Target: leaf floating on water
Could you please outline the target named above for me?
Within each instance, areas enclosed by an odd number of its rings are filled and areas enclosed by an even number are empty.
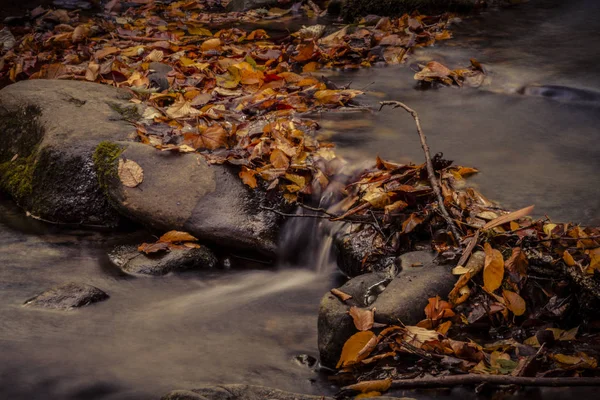
[[[501,286],[504,275],[504,261],[502,255],[498,250],[492,249],[488,242],[484,246],[485,256],[486,254],[483,273],[484,283],[484,288],[490,292],[493,292]]]
[[[349,311],[350,316],[353,318],[354,324],[357,330],[361,331],[365,331],[369,330],[373,327],[374,321],[374,313],[375,309],[370,310],[356,307],[357,306],[352,306]]]
[[[173,230],[164,234],[159,238],[159,242],[169,243],[182,242],[193,242],[199,240],[187,232]]]
[[[337,364],[336,368],[344,367],[355,364],[368,356],[373,349],[369,350],[367,345],[369,345],[372,339],[376,338],[375,334],[371,331],[361,331],[350,337],[344,344],[340,358]]]
[[[137,186],[143,182],[143,170],[139,164],[132,160],[127,160],[119,159],[118,170],[118,175],[122,184],[128,187],[133,188]]]

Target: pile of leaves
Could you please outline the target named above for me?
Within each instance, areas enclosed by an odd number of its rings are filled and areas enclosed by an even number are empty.
[[[347,188],[346,211],[337,219],[353,219],[356,231],[365,232],[371,247],[363,262],[364,272],[379,269],[377,260],[412,250],[425,243],[438,253],[438,261],[452,266],[458,281],[446,300],[437,296],[424,305],[425,318],[415,326],[394,325],[386,326],[375,323],[376,309],[351,307],[350,312],[358,332],[347,340],[337,365],[338,373],[332,378],[342,385],[346,384],[351,393],[358,391],[372,396],[389,388],[393,381],[428,376],[438,377],[459,374],[506,375],[518,377],[558,377],[599,376],[597,359],[600,355],[600,335],[596,310],[600,296],[600,229],[570,224],[556,224],[547,219],[533,220],[527,216],[533,210],[532,206],[513,212],[504,211],[471,188],[465,189],[463,178],[477,172],[473,168],[455,167],[438,156],[432,160],[443,195],[445,205],[460,233],[460,238],[453,237],[440,213],[424,166],[394,164],[379,159],[375,167],[365,172]],[[335,289],[334,294],[344,301],[349,300],[345,294]]]
[[[224,13],[221,2],[192,0],[165,3],[142,0],[131,3],[112,1],[106,5],[106,16],[83,16],[76,12],[38,8],[31,12],[31,25],[13,29],[16,38],[0,60],[0,82],[6,83],[26,79],[71,79],[102,83],[130,90],[134,96],[133,102],[145,106],[142,118],[136,124],[139,140],[164,151],[201,152],[212,163],[228,163],[240,166],[240,178],[253,189],[262,181],[269,190],[279,189],[291,203],[301,196],[319,192],[340,168],[330,145],[317,139],[318,123],[302,116],[310,112],[357,105],[353,99],[363,93],[358,90],[338,88],[313,73],[320,68],[350,68],[367,67],[375,63],[401,63],[413,48],[451,37],[447,27],[450,16],[405,15],[399,18],[369,18],[356,25],[341,26],[329,33],[325,25],[312,25],[274,42],[264,29],[247,30],[235,27],[220,28],[226,24],[276,19],[284,21],[298,15],[317,16],[314,2],[299,3],[288,9],[254,10],[243,13]]]

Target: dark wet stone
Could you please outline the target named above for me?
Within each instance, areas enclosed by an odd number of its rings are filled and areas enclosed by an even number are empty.
[[[356,231],[350,223],[334,236],[334,248],[336,252],[338,269],[348,277],[352,277],[371,272],[386,272],[392,276],[396,274],[396,267],[394,261],[395,257],[378,256],[373,248],[374,239],[378,234],[376,230],[371,225],[363,226],[361,230]]]
[[[111,262],[127,273],[159,276],[167,274],[171,272],[180,272],[192,270],[201,270],[213,268],[216,266],[218,260],[211,250],[204,246],[199,248],[181,249],[173,249],[167,252],[160,252],[147,255],[138,251],[136,246],[118,246],[108,255]]]
[[[288,392],[261,386],[238,384],[228,384],[224,385],[207,385],[191,390],[175,390],[162,397],[161,400],[334,400],[330,397],[309,395]]]
[[[338,361],[344,344],[349,337],[358,332],[348,312],[351,306],[375,308],[375,322],[386,324],[396,324],[400,322],[407,325],[414,325],[425,317],[424,310],[429,298],[439,294],[444,299],[453,287],[456,280],[452,274],[450,267],[436,264],[432,262],[432,254],[428,252],[411,252],[403,255],[406,265],[422,265],[403,268],[393,280],[387,273],[368,273],[351,279],[339,289],[353,298],[343,302],[336,296],[329,292],[322,298],[319,309],[318,328],[318,345],[321,365],[330,368],[334,368]]]
[[[468,11],[474,8],[480,0],[367,0],[334,0],[327,10],[331,13],[340,15],[347,20],[352,20],[362,16],[373,15],[388,16],[395,16],[400,15],[418,10],[422,14],[429,15],[442,12],[451,11]]]
[[[93,286],[74,282],[70,282],[50,289],[25,302],[25,306],[39,307],[63,310],[82,307],[93,303],[108,299],[109,295],[103,291]]]
[[[592,90],[555,85],[529,85],[522,88],[518,91],[519,93],[527,96],[544,97],[552,100],[568,102],[600,103],[600,93]]]

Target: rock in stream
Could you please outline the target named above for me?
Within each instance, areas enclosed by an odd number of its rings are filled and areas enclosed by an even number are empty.
[[[109,295],[100,289],[90,285],[74,282],[71,282],[49,289],[27,301],[23,304],[27,306],[63,310],[67,310],[86,306],[90,304],[108,299]]]

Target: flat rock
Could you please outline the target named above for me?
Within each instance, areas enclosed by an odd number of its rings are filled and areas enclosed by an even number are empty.
[[[93,83],[62,80],[32,80],[19,82],[0,89],[0,188],[9,193],[19,204],[33,215],[53,223],[110,226],[116,226],[119,222],[119,216],[113,209],[100,189],[92,158],[95,147],[103,140],[127,140],[135,131],[126,119],[137,116],[137,107],[128,101],[129,94],[113,87]]]
[[[228,384],[226,385],[207,385],[191,390],[175,390],[162,397],[161,400],[333,400],[333,397],[317,396],[287,392],[262,386],[258,386],[241,384]]]
[[[109,255],[110,261],[126,273],[158,276],[167,274],[171,272],[179,272],[193,270],[201,270],[213,268],[216,266],[218,260],[211,250],[204,246],[198,248],[172,249],[167,252],[160,252],[147,255],[138,251],[136,246],[117,246]]]
[[[352,296],[352,298],[344,302],[330,292],[324,295],[320,304],[318,322],[318,345],[321,365],[330,368],[334,368],[338,361],[344,344],[349,337],[358,332],[348,312],[351,306],[361,307],[371,309],[375,308],[375,322],[391,325],[401,323],[408,325],[414,325],[425,317],[424,310],[429,298],[438,295],[444,299],[453,287],[456,279],[452,274],[449,267],[433,263],[431,252],[413,252],[404,254],[403,258],[413,265],[423,265],[419,267],[411,267],[402,269],[392,280],[387,273],[369,273],[352,278],[338,290]]]
[[[126,142],[114,142],[122,151],[119,158],[134,161],[141,166],[144,172],[143,182],[136,187],[131,188],[123,185],[116,173],[117,164],[115,159],[111,165],[102,167],[104,171],[101,175],[106,192],[113,205],[120,213],[157,231],[180,230],[188,232],[202,241],[216,244],[220,246],[254,251],[273,257],[276,251],[279,219],[277,215],[269,211],[261,210],[260,206],[267,203],[263,193],[259,191],[253,191],[243,184],[234,170],[224,166],[209,166],[201,155],[188,153],[160,152],[149,146],[138,143]]]
[[[50,289],[26,301],[23,305],[27,306],[47,308],[61,310],[67,310],[86,306],[90,304],[108,299],[109,295],[103,291],[93,286],[74,282],[70,282]]]

